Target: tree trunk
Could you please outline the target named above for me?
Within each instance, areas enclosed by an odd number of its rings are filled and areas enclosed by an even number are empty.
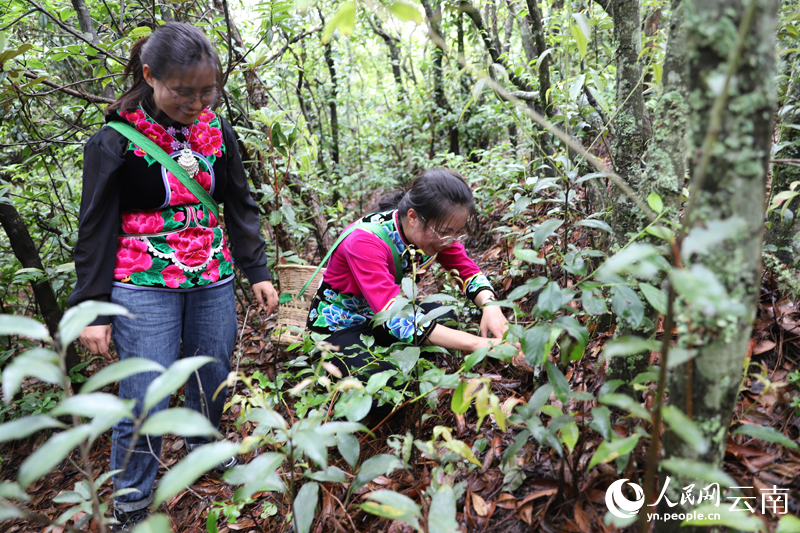
[[[640,198],[646,198],[653,192],[661,197],[666,213],[662,218],[666,221],[678,222],[682,190],[686,172],[686,136],[688,113],[686,82],[685,43],[685,31],[682,21],[684,11],[680,0],[673,0],[671,19],[662,77],[662,90],[656,106],[654,117],[654,136],[648,146],[644,159],[648,162],[641,179],[631,183]],[[609,379],[621,379],[628,382],[646,369],[649,363],[647,353],[640,353],[629,357],[612,359],[609,364]],[[645,319],[641,327],[635,331],[630,328],[618,328],[618,335],[637,334],[646,337],[654,335],[658,312],[645,300]],[[631,230],[639,234],[650,222],[640,211],[636,210],[628,214],[634,226]],[[644,240],[652,240],[654,244],[662,244],[653,237],[648,237]],[[632,395],[632,387],[626,387],[624,391]]]
[[[340,161],[339,146],[339,129],[337,105],[338,91],[337,78],[334,59],[333,61],[331,42],[329,41],[324,46],[324,58],[331,78],[332,88],[330,93],[327,98],[330,112],[331,142],[331,157],[335,166],[338,166]],[[338,171],[335,167],[334,173]]]
[[[784,270],[781,266],[777,267],[793,275],[800,259],[800,227],[796,223],[799,199],[790,200],[785,219],[780,215],[785,203],[769,215],[765,239],[765,243],[775,248],[774,253],[781,262],[790,268]],[[793,53],[787,67],[790,87],[785,100],[782,104],[782,110],[788,110],[779,114],[781,123],[786,126],[798,124],[800,120],[800,82],[800,54]],[[800,180],[800,167],[779,163],[773,167],[771,186],[771,197],[788,190],[793,182]],[[781,127],[780,132],[779,144],[784,146],[777,154],[775,158],[800,161],[800,131],[792,127]],[[787,289],[796,294],[799,283]]]
[[[90,14],[84,0],[72,0],[72,4],[75,9],[81,31],[84,34],[89,34],[91,37],[91,42],[95,44],[99,44],[99,37]],[[114,88],[112,83],[108,83],[103,90],[104,97],[112,99],[115,99]],[[100,52],[100,57],[104,57],[104,53]]]
[[[390,62],[394,79],[400,94],[404,94],[400,65],[399,50],[397,45],[399,39],[388,34],[381,25],[380,19],[376,16],[368,17],[368,21],[375,33],[384,40],[389,49]]]
[[[0,223],[5,231],[15,255],[24,268],[34,268],[46,273],[35,244],[27,228],[13,204],[0,201]],[[46,276],[36,281],[31,281],[31,286],[41,314],[50,332],[51,336],[55,337],[58,331],[58,325],[63,315],[49,281]],[[81,361],[73,344],[67,347],[66,367],[68,372]]]
[[[527,4],[529,13],[531,27],[538,55],[541,55],[547,49],[545,35],[545,31],[542,20],[542,15],[536,0],[527,0]],[[552,100],[549,95],[551,86],[550,79],[550,57],[548,56],[541,61],[538,71],[540,100],[541,107],[548,116],[552,116],[553,112]]]
[[[672,373],[669,386],[671,404],[684,411],[709,442],[709,450],[702,454],[667,430],[664,436],[664,455],[703,462],[718,467],[724,456],[727,433],[739,388],[747,345],[749,341],[759,294],[761,270],[761,249],[767,164],[770,154],[774,105],[775,43],[778,0],[758,0],[753,4],[752,19],[732,81],[728,87],[728,102],[721,110],[718,134],[710,146],[707,170],[699,169],[694,173],[705,175],[701,183],[694,182],[695,205],[688,214],[689,227],[717,222],[722,223],[735,217],[743,221],[743,229],[729,239],[710,245],[697,258],[683,257],[684,262],[704,266],[714,273],[731,298],[743,304],[744,314],[707,317],[689,302],[679,299],[676,305],[698,333],[689,348],[697,349],[695,358]],[[735,31],[747,18],[744,7],[751,2],[742,0],[685,0],[686,40],[690,113],[689,144],[695,151],[701,148],[712,124],[711,111],[716,95],[707,81],[724,78],[730,54],[737,36]],[[680,502],[681,487],[689,484],[679,476],[673,476],[666,495],[673,502]],[[687,531],[675,522],[656,522],[657,531]]]

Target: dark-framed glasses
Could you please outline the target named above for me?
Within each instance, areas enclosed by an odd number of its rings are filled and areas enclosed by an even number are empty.
[[[219,92],[216,88],[205,91],[198,95],[192,92],[188,92],[180,91],[174,94],[172,91],[163,81],[159,80],[173,98],[177,105],[184,106],[191,105],[196,99],[200,99],[203,104],[207,105],[215,101],[219,94]]]

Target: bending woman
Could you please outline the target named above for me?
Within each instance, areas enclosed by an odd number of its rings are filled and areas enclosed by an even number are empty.
[[[393,318],[378,327],[371,321],[376,313],[389,309],[402,291],[396,280],[395,263],[390,245],[370,230],[356,229],[343,240],[331,255],[322,283],[311,303],[307,326],[310,330],[328,335],[327,341],[340,348],[342,358],[334,358],[332,362],[346,375],[370,363],[373,359],[360,336],[365,335],[373,337],[377,346],[390,346],[399,341],[419,346],[427,344],[469,352],[500,342],[508,326],[499,306],[484,306],[495,298],[492,286],[474,262],[467,255],[461,242],[466,235],[468,221],[474,202],[470,188],[458,173],[444,169],[434,169],[424,173],[415,180],[410,190],[384,199],[380,205],[382,212],[368,215],[359,221],[380,225],[389,236],[394,251],[399,255],[403,275],[410,275],[415,269],[418,276],[423,274],[435,260],[449,271],[457,271],[465,296],[482,308],[481,337],[445,326],[452,313],[427,322],[423,316],[437,304],[423,304],[423,309],[410,318]],[[388,369],[390,365],[378,362],[369,369]],[[487,338],[491,332],[495,339]]]
[[[270,314],[279,300],[270,280],[257,207],[248,191],[247,180],[231,125],[211,110],[219,98],[221,68],[217,54],[202,31],[183,23],[167,23],[134,45],[124,75],[133,77],[133,86],[108,108],[107,122],[124,122],[148,137],[182,166],[217,202],[223,202],[227,238],[210,208],[149,154],[110,126],[105,126],[86,143],[78,242],[74,254],[78,280],[69,305],[88,300],[110,301],[125,307],[136,317],[101,317],[81,333],[80,340],[93,353],[107,354],[111,337],[120,360],[133,357],[147,358],[168,367],[181,356],[208,355],[217,360],[199,369],[201,388],[194,377],[187,382],[186,405],[207,415],[214,426],[218,428],[227,392],[211,397],[228,375],[237,329],[232,258],[248,277],[259,304],[266,302]],[[128,418],[113,426],[111,470],[127,467],[114,478],[114,491],[136,489],[115,499],[114,515],[122,532],[147,516],[159,462],[149,451],[160,454],[161,437],[140,437],[130,453],[133,425]],[[146,388],[158,373],[142,373],[120,381],[119,397],[136,399],[135,416],[140,416]],[[185,439],[189,450],[209,440],[195,437]],[[151,410],[150,414],[168,407],[168,397]]]

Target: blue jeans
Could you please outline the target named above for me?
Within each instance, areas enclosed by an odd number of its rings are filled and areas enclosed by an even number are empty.
[[[135,318],[117,316],[112,318],[112,337],[119,360],[138,356],[155,361],[167,368],[182,356],[206,355],[214,357],[217,362],[207,364],[198,370],[201,388],[194,373],[186,384],[186,406],[206,415],[215,427],[219,425],[227,393],[225,389],[212,401],[212,396],[231,370],[230,360],[235,344],[238,327],[233,282],[219,286],[186,293],[130,289],[116,286],[112,288],[111,301],[127,308]],[[123,472],[114,476],[114,491],[131,488],[138,490],[115,498],[115,508],[128,512],[147,507],[153,499],[152,487],[158,470],[161,450],[161,437],[140,436],[134,444],[133,451]],[[131,446],[134,426],[132,419],[124,419],[114,426],[112,435],[111,470],[122,469]],[[147,387],[158,374],[150,372],[132,376],[120,381],[119,394],[121,399],[136,399],[135,416],[140,416]],[[166,398],[150,410],[149,414],[166,409],[170,398]],[[185,439],[189,445],[208,443],[208,438],[194,437]]]

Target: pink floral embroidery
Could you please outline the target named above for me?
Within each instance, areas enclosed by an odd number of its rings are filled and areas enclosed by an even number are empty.
[[[186,217],[184,212],[182,211],[178,211],[172,216],[173,220],[177,222],[181,222],[185,221]]]
[[[156,233],[162,231],[164,227],[164,221],[159,211],[141,211],[137,212],[123,213],[121,217],[122,221],[122,228],[124,233],[129,234],[143,234]]]
[[[171,144],[174,139],[164,130],[164,128],[157,124],[144,121],[139,121],[136,125],[141,132],[153,141],[168,154],[172,152]]]
[[[178,288],[181,283],[185,282],[187,278],[183,272],[178,266],[171,264],[161,271],[164,282],[167,287],[173,288]]]
[[[152,259],[147,252],[147,246],[142,240],[131,238],[119,238],[114,275],[114,279],[121,280],[129,276],[133,273],[142,272],[148,270],[152,265]]]
[[[218,281],[220,277],[219,272],[219,260],[213,258],[208,264],[206,270],[202,273],[202,277],[213,282]]]
[[[202,122],[207,123],[211,122],[215,117],[216,116],[213,112],[208,109],[204,109],[200,114],[197,119],[198,120]]]
[[[140,109],[138,107],[135,111],[131,112],[120,111],[120,116],[126,120],[135,124],[141,121],[146,119],[144,112]]]
[[[216,218],[213,213],[209,212],[209,219],[207,227],[217,227],[218,223]],[[197,219],[199,223],[205,217],[205,213],[202,208],[197,210]]]
[[[223,257],[225,261],[230,262],[232,261],[232,258],[230,252],[228,248],[226,239],[224,235],[223,234],[222,241],[222,251]]]
[[[222,132],[217,128],[215,128],[204,122],[198,122],[193,125],[191,136],[191,145],[193,150],[199,152],[205,156],[215,155],[221,157],[222,153],[220,149],[223,143]]]
[[[167,171],[167,176],[171,191],[170,202],[171,206],[193,204],[200,202],[171,172]],[[194,178],[205,190],[210,191],[211,185],[211,176],[208,172],[200,171]]]
[[[214,237],[214,231],[199,227],[192,227],[177,233],[171,234],[166,237],[166,241],[175,251],[175,258],[181,263],[190,267],[195,267],[201,265],[209,258]]]

